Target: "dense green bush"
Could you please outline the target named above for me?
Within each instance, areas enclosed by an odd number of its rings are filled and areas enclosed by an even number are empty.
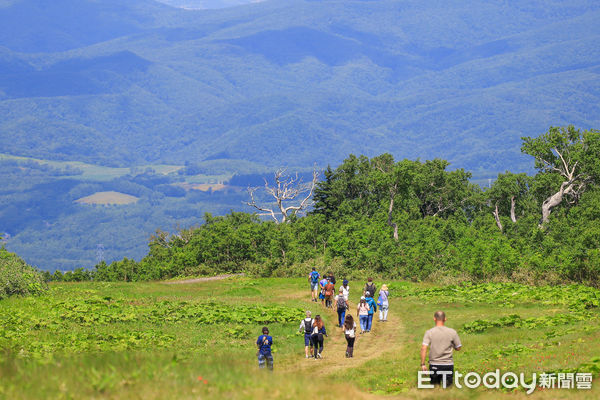
[[[0,300],[13,295],[20,295],[39,294],[46,290],[47,286],[41,274],[35,269],[27,264],[16,255],[7,251],[2,246],[0,249]]]
[[[125,258],[121,261],[97,265],[90,278],[98,280],[146,280],[170,278],[179,275],[242,272],[264,276],[305,276],[314,264],[321,272],[325,268],[347,277],[371,275],[416,280],[470,280],[482,282],[493,280],[539,283],[580,282],[600,286],[600,176],[600,131],[581,132],[569,127],[552,129],[538,139],[524,138],[524,151],[534,155],[539,173],[534,175],[502,173],[492,187],[485,190],[469,182],[470,174],[463,170],[447,170],[448,162],[438,159],[426,162],[407,160],[395,161],[389,153],[374,158],[350,156],[334,170],[329,167],[314,193],[315,207],[308,215],[280,224],[259,219],[256,215],[234,212],[218,218],[206,213],[204,225],[170,234],[158,231],[150,240],[148,255],[139,262]],[[552,208],[551,215],[541,222],[542,207],[552,195],[571,185],[563,200]],[[557,149],[570,157],[563,162],[555,154]],[[564,174],[559,170],[569,162],[573,163]],[[579,168],[577,177],[564,177]],[[85,277],[81,271],[71,277]]]

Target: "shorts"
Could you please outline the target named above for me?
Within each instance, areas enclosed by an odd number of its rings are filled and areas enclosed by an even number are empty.
[[[310,333],[306,333],[305,332],[304,337],[305,346],[312,346],[311,339],[311,335]]]
[[[323,293],[320,293],[319,295],[319,299],[323,300],[324,298],[325,300],[325,297]]]
[[[310,284],[312,292],[313,291],[314,291],[318,289],[318,282],[313,283],[311,282]]]

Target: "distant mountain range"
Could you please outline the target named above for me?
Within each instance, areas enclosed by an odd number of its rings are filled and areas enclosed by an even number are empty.
[[[591,0],[510,2],[478,1],[451,3],[444,1],[325,1],[274,0],[215,10],[187,10],[148,0],[2,0],[0,4],[0,151],[5,153],[49,159],[83,161],[115,166],[149,163],[178,163],[220,159],[252,161],[270,167],[336,164],[350,153],[378,154],[386,151],[403,158],[447,158],[456,166],[492,174],[508,168],[524,169],[532,165],[519,153],[520,136],[541,134],[551,125],[574,124],[583,128],[600,126],[600,3]],[[212,1],[218,7],[248,1]],[[184,0],[163,0],[175,5],[186,5]],[[207,2],[190,0],[197,5]]]
[[[239,190],[192,190],[232,178],[241,188],[283,165],[291,171],[338,163],[350,153],[372,155],[390,151],[397,158],[444,158],[475,173],[476,182],[486,182],[501,170],[531,171],[533,161],[519,153],[521,135],[540,135],[551,125],[573,124],[581,128],[600,127],[600,2],[588,0],[558,1],[420,1],[194,0],[0,0],[0,190],[0,229],[10,248],[38,267],[51,270],[91,266],[100,259],[141,258],[147,251],[147,239],[158,228],[169,230],[201,223],[203,212],[222,214],[230,210],[243,210],[247,194]]]

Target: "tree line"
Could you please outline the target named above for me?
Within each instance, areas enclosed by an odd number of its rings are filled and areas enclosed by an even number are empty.
[[[580,130],[570,127],[551,127],[540,137],[522,137],[522,152],[533,157],[537,174],[531,175],[507,171],[498,175],[492,186],[485,189],[470,182],[471,173],[462,169],[450,170],[446,160],[396,160],[388,153],[373,158],[351,155],[335,168],[328,167],[314,189],[312,210],[306,216],[292,215],[284,220],[264,220],[254,214],[236,212],[216,217],[206,213],[203,225],[171,234],[159,231],[150,239],[148,255],[138,262],[127,258],[110,264],[100,263],[91,271],[72,272],[70,276],[56,274],[46,277],[53,279],[124,281],[163,279],[183,275],[194,275],[241,271],[266,276],[302,276],[309,266],[316,265],[350,277],[368,274],[416,280],[506,280],[553,283],[582,282],[598,286],[600,267],[600,132],[596,130]]]

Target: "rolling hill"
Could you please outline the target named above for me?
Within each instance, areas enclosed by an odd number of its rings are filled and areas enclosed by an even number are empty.
[[[50,159],[87,161],[112,166],[128,166],[134,163],[180,163],[219,159],[245,160],[273,167],[283,164],[298,166],[335,164],[351,152],[372,155],[387,151],[399,157],[445,157],[458,166],[492,174],[507,168],[527,169],[527,162],[519,153],[519,136],[543,133],[548,126],[572,123],[583,128],[599,126],[600,29],[597,22],[600,6],[594,1],[536,1],[527,3],[470,2],[450,7],[443,1],[269,1],[215,10],[186,10],[147,0],[118,1],[64,0],[49,3],[36,0],[0,2],[0,113],[0,146],[5,153]]]
[[[0,173],[5,184],[0,191],[0,230],[9,233],[7,247],[23,256],[28,262],[50,270],[89,266],[95,262],[98,243],[106,247],[106,261],[128,257],[140,258],[147,250],[147,238],[157,228],[168,229],[200,223],[203,212],[221,213],[243,209],[244,192],[184,190],[180,184],[215,184],[235,174],[260,174],[282,166],[302,170],[338,163],[350,153],[372,156],[388,151],[398,158],[443,158],[472,171],[480,183],[507,169],[516,172],[531,170],[533,162],[520,154],[520,136],[542,134],[552,125],[573,124],[580,128],[600,128],[600,4],[593,0],[508,2],[484,1],[450,4],[444,1],[388,0],[271,0],[256,2],[249,0],[0,0],[0,154],[7,158]],[[72,203],[80,198],[111,190],[141,199],[129,205],[97,207]],[[153,167],[161,165],[184,167],[166,177]],[[26,160],[44,160],[43,165],[14,163]]]

